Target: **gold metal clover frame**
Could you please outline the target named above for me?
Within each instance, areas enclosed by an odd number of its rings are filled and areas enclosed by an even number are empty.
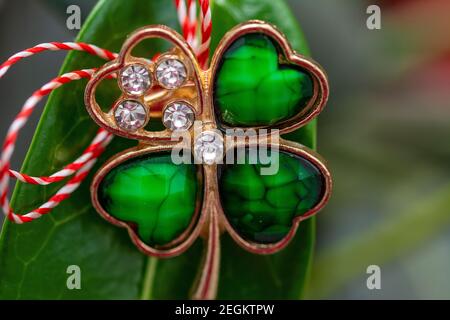
[[[271,254],[285,247],[294,236],[300,222],[313,215],[325,205],[329,198],[332,186],[331,176],[322,159],[313,151],[300,144],[282,139],[269,144],[291,154],[304,158],[318,168],[324,178],[324,192],[321,200],[316,206],[304,214],[295,218],[289,233],[281,240],[275,243],[267,244],[256,243],[242,238],[231,226],[222,209],[218,187],[218,164],[198,166],[198,178],[203,189],[203,197],[198,199],[196,214],[189,228],[181,235],[169,244],[158,247],[150,247],[139,238],[131,224],[118,220],[105,211],[98,200],[98,188],[105,175],[115,167],[128,160],[148,154],[171,150],[177,142],[171,140],[173,131],[167,129],[160,131],[149,131],[144,126],[134,131],[127,131],[117,125],[114,118],[114,111],[122,100],[132,99],[138,101],[147,109],[146,123],[152,118],[161,118],[165,108],[173,102],[183,101],[192,106],[196,120],[201,120],[203,127],[203,131],[229,128],[216,119],[213,101],[214,87],[213,83],[223,54],[235,40],[246,34],[253,33],[265,34],[274,40],[281,49],[280,64],[289,64],[307,71],[313,80],[314,89],[312,98],[300,112],[291,118],[266,128],[279,129],[281,134],[291,132],[308,123],[322,111],[328,99],[329,89],[326,74],[318,64],[294,51],[283,34],[274,26],[264,22],[254,20],[238,25],[224,36],[212,58],[209,70],[201,69],[190,46],[177,32],[165,26],[159,25],[148,26],[139,29],[129,36],[116,59],[106,64],[95,73],[85,89],[85,103],[90,116],[102,127],[118,136],[138,140],[138,145],[122,152],[109,159],[96,174],[91,185],[92,204],[106,220],[116,225],[127,228],[132,240],[139,249],[146,254],[158,257],[170,257],[182,254],[199,236],[206,239],[206,246],[203,269],[199,274],[196,288],[193,294],[193,298],[214,298],[217,290],[218,271],[220,251],[219,241],[221,232],[227,232],[243,248],[256,254]],[[96,100],[95,91],[101,81],[114,74],[118,76],[123,67],[137,63],[146,66],[152,76],[152,85],[144,94],[138,97],[123,93],[109,112],[103,111]],[[158,84],[154,76],[156,66],[164,60],[173,57],[182,61],[187,70],[187,79],[180,88],[168,89]],[[172,43],[174,47],[168,52],[161,55],[154,61],[131,56],[132,51],[141,41],[151,38],[161,38]],[[229,148],[252,147],[254,143],[250,141],[241,141],[224,147]],[[194,136],[193,128],[189,128],[189,133]]]

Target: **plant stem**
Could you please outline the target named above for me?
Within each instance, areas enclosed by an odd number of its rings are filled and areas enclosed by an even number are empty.
[[[153,297],[153,286],[154,280],[156,273],[156,269],[158,261],[157,258],[152,257],[148,257],[146,263],[146,267],[144,272],[144,276],[141,296],[141,300],[151,300]]]

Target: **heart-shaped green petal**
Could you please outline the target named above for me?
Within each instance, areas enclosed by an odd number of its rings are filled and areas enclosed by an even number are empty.
[[[197,170],[195,165],[183,164],[177,165],[173,163],[169,154],[152,154],[130,160],[117,166],[106,175],[99,187],[99,201],[106,212],[118,220],[131,224],[141,240],[151,246],[164,245],[176,239],[189,227],[196,212],[197,199],[201,189],[197,177]]]
[[[304,214],[318,204],[324,195],[325,191],[325,185],[324,178],[319,169],[309,161],[293,154],[272,151],[270,155],[272,172],[267,171],[268,165],[262,165],[258,154],[256,164],[251,164],[249,160],[252,149],[245,149],[245,164],[233,164],[224,166],[220,176],[220,188],[222,207],[231,225],[239,235],[245,239],[258,243],[274,243],[284,238],[291,228],[295,217]]]
[[[238,38],[225,52],[220,61],[214,84],[214,105],[219,116],[225,124],[233,126],[261,126],[272,125],[290,118],[301,112],[313,95],[313,83],[309,73],[293,65],[279,64],[280,48],[274,41],[266,35],[251,33]]]

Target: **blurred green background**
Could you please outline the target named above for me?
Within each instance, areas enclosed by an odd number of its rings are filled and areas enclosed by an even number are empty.
[[[288,0],[308,39],[313,56],[328,71],[331,87],[330,100],[319,121],[318,150],[327,160],[335,181],[334,194],[328,206],[317,217],[317,244],[310,282],[306,294],[306,298],[379,299],[450,299],[450,162],[450,4],[449,0],[387,0],[383,1],[325,0]],[[68,1],[0,0],[0,57],[2,61],[12,53],[36,43],[50,41],[71,41],[77,33],[65,28],[66,9],[69,4],[80,4],[84,20],[95,2],[91,0]],[[0,134],[4,137],[8,125],[28,94],[57,73],[65,54],[37,56],[33,62],[20,64],[3,80],[0,91],[3,100],[0,121]],[[29,127],[20,140],[13,167],[18,168],[28,146],[38,115],[34,115]],[[372,3],[381,7],[382,30],[369,30],[366,25],[367,16],[366,9]],[[368,290],[366,284],[368,265],[381,266],[381,290]],[[30,65],[37,76],[30,77],[29,71]]]

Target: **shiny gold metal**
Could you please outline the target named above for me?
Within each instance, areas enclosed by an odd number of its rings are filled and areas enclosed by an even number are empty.
[[[138,248],[144,253],[159,257],[169,257],[178,255],[188,249],[199,235],[207,240],[204,261],[204,266],[199,275],[193,297],[197,299],[210,299],[216,297],[220,249],[220,234],[226,231],[243,248],[257,254],[271,254],[284,248],[294,236],[300,222],[311,216],[324,207],[330,196],[332,187],[331,175],[321,158],[313,151],[300,144],[284,140],[273,142],[269,140],[269,144],[283,152],[287,152],[308,160],[321,171],[325,182],[325,191],[320,203],[303,215],[295,218],[291,229],[284,239],[274,244],[260,244],[245,240],[231,227],[222,209],[218,185],[218,164],[198,166],[198,177],[203,183],[203,199],[198,201],[197,212],[190,227],[177,239],[164,247],[150,247],[140,240],[130,225],[111,216],[102,207],[98,199],[98,188],[101,181],[110,170],[127,160],[147,154],[171,150],[178,141],[172,141],[172,131],[166,129],[162,131],[149,131],[143,128],[130,132],[118,127],[113,116],[113,111],[103,112],[95,99],[95,90],[101,81],[111,75],[116,75],[126,66],[133,63],[140,63],[145,65],[152,75],[152,84],[145,94],[139,97],[133,97],[123,93],[116,102],[113,108],[124,99],[137,100],[147,108],[148,119],[161,117],[165,107],[173,101],[185,101],[193,107],[195,119],[202,122],[202,131],[229,128],[222,124],[218,124],[213,103],[213,84],[222,55],[233,42],[242,35],[250,33],[263,33],[275,40],[283,51],[280,57],[280,63],[296,65],[309,72],[314,82],[314,95],[307,107],[292,118],[267,128],[272,129],[279,129],[281,134],[291,132],[308,123],[322,111],[328,99],[329,89],[326,75],[319,65],[310,59],[296,53],[291,47],[284,35],[274,26],[264,22],[255,20],[238,25],[224,36],[212,58],[210,69],[205,70],[201,69],[191,48],[177,32],[165,26],[158,25],[141,28],[132,34],[126,41],[117,59],[105,65],[96,72],[86,87],[85,102],[88,112],[101,127],[119,136],[138,140],[138,146],[124,151],[110,159],[96,174],[91,185],[92,202],[97,211],[109,222],[127,228],[131,238]],[[156,66],[166,58],[175,58],[181,60],[187,68],[187,80],[180,88],[171,90],[159,85],[154,75]],[[133,48],[144,39],[160,38],[170,41],[175,48],[153,61],[132,57],[131,53]],[[225,152],[230,148],[251,147],[256,145],[252,141],[240,141],[224,146]],[[188,132],[191,138],[191,146],[195,140],[197,132],[192,126]],[[257,129],[265,127],[244,128]]]

